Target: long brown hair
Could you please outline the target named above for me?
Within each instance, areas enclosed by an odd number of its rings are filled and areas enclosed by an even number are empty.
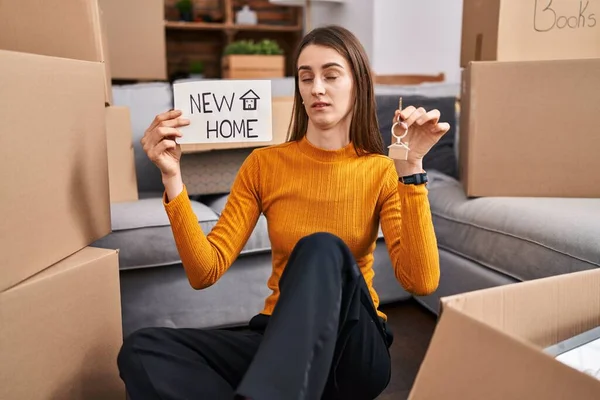
[[[295,71],[295,92],[292,118],[288,130],[288,141],[296,141],[301,139],[305,136],[308,125],[308,116],[302,102],[299,87],[299,75],[297,69],[298,58],[305,47],[312,44],[329,47],[335,50],[346,59],[352,71],[354,84],[354,104],[350,129],[350,140],[354,145],[359,155],[372,153],[384,154],[384,147],[377,118],[372,74],[367,55],[362,45],[353,33],[343,27],[333,25],[314,29],[303,38],[296,51],[293,67]]]

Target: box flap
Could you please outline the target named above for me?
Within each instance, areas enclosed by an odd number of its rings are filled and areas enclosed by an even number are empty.
[[[130,0],[126,1],[118,0],[99,0],[100,6],[104,13],[104,17],[108,28],[108,41],[111,75],[113,79],[162,80],[167,79],[166,42],[164,9],[165,5],[163,0]]]
[[[506,334],[543,348],[600,325],[600,268],[581,272],[568,274],[476,291],[454,296],[441,299],[443,310],[454,309]]]
[[[595,58],[600,57],[600,28],[599,24],[600,10],[600,1],[596,0],[501,0],[498,28],[497,61],[514,61]]]
[[[409,397],[410,400],[431,399],[466,400],[547,399],[552,400],[567,399],[590,400],[598,398],[600,391],[600,381],[579,372],[555,360],[528,344],[519,341],[477,320],[455,308],[446,304],[443,311]]]
[[[461,67],[466,67],[469,61],[517,61],[594,58],[600,57],[600,27],[599,23],[600,0],[463,0],[462,36],[461,41]]]
[[[470,187],[470,181],[469,166],[472,162],[470,159],[470,153],[469,149],[471,145],[472,138],[469,132],[474,129],[469,125],[476,123],[477,119],[470,117],[471,107],[471,87],[474,79],[471,75],[471,64],[462,70],[461,83],[461,102],[460,111],[458,144],[459,148],[458,155],[458,160],[459,176],[462,182],[466,182],[466,187]]]
[[[462,30],[461,45],[461,66],[466,67],[470,61],[495,60],[497,56],[498,30],[500,7],[501,0],[463,0]]]
[[[130,111],[128,107],[119,107],[111,106],[106,108],[106,122],[109,172],[110,198],[111,203],[119,202],[134,201],[138,200],[138,195],[133,139]]]
[[[108,43],[108,29],[104,15],[102,10],[98,9],[99,28],[101,33],[101,44],[100,48],[102,53],[101,57],[104,63],[105,79],[105,105],[108,106],[113,104],[112,83],[111,71],[109,54]]]

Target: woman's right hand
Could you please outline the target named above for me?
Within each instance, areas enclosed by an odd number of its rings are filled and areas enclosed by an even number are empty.
[[[181,150],[180,146],[175,140],[183,136],[177,128],[189,125],[190,121],[188,119],[180,118],[183,113],[179,110],[172,110],[167,112],[157,115],[146,131],[141,141],[144,151],[152,162],[160,169],[163,179],[168,179],[180,175],[180,166]]]

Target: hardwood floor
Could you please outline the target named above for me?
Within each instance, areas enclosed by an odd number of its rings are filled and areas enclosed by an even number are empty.
[[[433,333],[437,317],[414,300],[412,299],[380,307],[382,311],[388,316],[389,323],[394,333],[394,341],[391,348],[392,364],[392,378],[386,390],[376,400],[402,400],[407,399]]]

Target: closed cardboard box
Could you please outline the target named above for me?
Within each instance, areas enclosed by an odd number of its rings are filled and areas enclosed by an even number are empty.
[[[116,251],[88,247],[18,285],[0,293],[0,399],[15,400],[57,399],[76,400],[125,399],[125,391],[118,374],[116,360],[122,341],[122,331],[118,259]]]
[[[106,78],[105,87],[106,92],[105,99],[106,103],[112,103],[110,68],[106,46],[107,42],[103,14],[99,8],[97,0],[62,0],[58,2],[34,0],[20,0],[16,1],[0,1],[0,49],[90,61],[104,62]]]
[[[600,398],[600,379],[566,365],[545,352],[546,348],[589,330],[600,326],[600,269],[586,271],[508,285],[442,298],[441,303],[441,313],[433,336],[409,397],[410,400],[433,399],[461,400],[470,399],[502,400],[509,399],[531,399],[562,400],[567,399],[590,400]]]
[[[138,195],[134,154],[134,150],[132,140],[132,129],[129,107],[122,107],[110,106],[105,109],[106,113],[106,123],[108,155],[110,198],[111,203],[133,201],[138,200]]]
[[[463,0],[463,11],[461,66],[466,67],[469,61],[517,61],[563,59],[591,58],[600,57],[600,0]]]
[[[104,72],[102,63],[6,51],[0,51],[0,119],[2,123],[0,139],[0,237],[0,291],[12,286],[85,247],[110,232],[109,193],[104,99]]]
[[[165,33],[164,0],[98,0],[103,11],[106,20],[111,73],[113,79],[167,80],[166,61],[166,42]]]
[[[594,197],[600,197],[600,132],[598,126],[600,111],[600,59],[513,62],[473,62],[464,70],[461,100],[459,167],[461,178],[468,196]]]

